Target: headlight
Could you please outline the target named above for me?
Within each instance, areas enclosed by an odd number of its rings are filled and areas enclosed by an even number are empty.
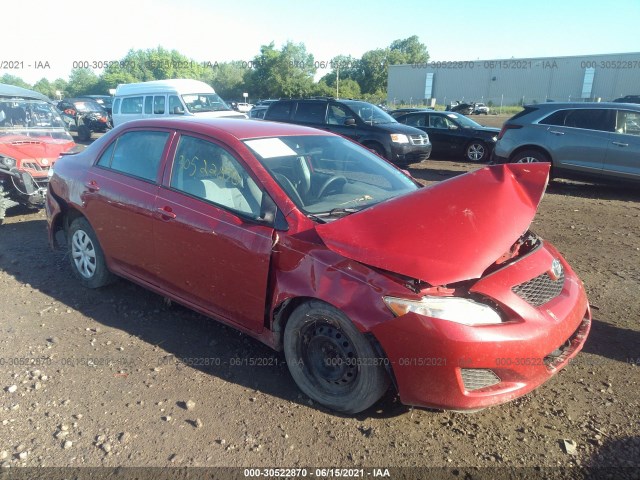
[[[402,134],[391,134],[390,137],[391,137],[391,141],[395,143],[409,143],[408,137],[406,135]]]
[[[16,160],[10,157],[2,156],[0,156],[0,162],[5,166],[9,168],[12,168],[16,166]]]
[[[490,139],[494,142],[498,141],[497,140],[497,135],[494,136]]]
[[[487,305],[476,302],[472,300],[459,297],[442,297],[426,296],[417,301],[393,297],[384,297],[384,301],[396,316],[400,316],[410,312],[471,326],[494,324],[499,324],[503,322],[497,311]]]
[[[54,166],[52,165],[49,169],[47,173],[47,178],[50,180],[54,173]]]

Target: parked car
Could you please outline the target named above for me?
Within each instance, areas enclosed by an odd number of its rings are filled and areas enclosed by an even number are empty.
[[[94,101],[100,105],[108,114],[110,116],[112,115],[112,111],[113,97],[106,95],[82,95],[77,98],[84,99],[90,99]]]
[[[392,111],[388,112],[391,116],[397,119],[399,116],[404,115],[408,113],[418,112],[422,111],[431,110],[433,109],[421,108],[399,108],[401,109],[396,109]]]
[[[455,101],[446,106],[446,111],[450,111],[458,113],[465,115],[469,115],[473,113],[474,109],[473,103],[469,103],[463,102]]]
[[[248,117],[254,119],[263,119],[268,108],[268,105],[256,105],[247,113]]]
[[[63,121],[49,98],[38,92],[11,85],[0,84],[0,225],[4,221],[7,210],[20,204],[31,209],[39,209],[44,207],[49,170],[63,153],[73,150],[76,146]]]
[[[444,154],[462,155],[466,160],[474,162],[488,162],[500,130],[496,128],[485,127],[465,116],[454,112],[426,111],[422,110],[397,117],[397,121],[420,129],[427,133],[432,144],[433,152]]]
[[[474,103],[473,106],[473,114],[482,114],[486,115],[488,114],[490,110],[488,106],[487,106],[483,103]]]
[[[623,181],[640,182],[640,105],[613,103],[554,103],[528,105],[504,124],[494,148],[493,163],[517,163],[550,162],[552,166],[552,175],[558,177],[584,179],[599,181]]]
[[[96,101],[85,98],[69,98],[61,100],[57,105],[57,108],[60,112],[70,131],[76,131],[80,141],[85,141],[89,140],[93,132],[103,133],[113,127],[106,112]]]
[[[330,131],[353,139],[395,164],[404,166],[428,159],[431,152],[431,146],[428,136],[423,132],[415,128],[400,124],[392,117],[373,104],[354,100],[338,100],[331,98],[310,98],[312,99],[280,100],[271,104],[263,119],[305,125]]]
[[[240,112],[246,113],[250,111],[252,109],[254,105],[249,103],[243,102],[239,102],[235,104],[235,109]]]
[[[226,119],[175,119],[133,121],[119,126],[76,155],[64,157],[55,166],[47,198],[48,237],[54,247],[64,231],[72,273],[85,287],[96,288],[110,283],[117,274],[231,326],[284,353],[290,373],[302,391],[319,404],[346,413],[357,413],[376,403],[392,382],[404,404],[460,410],[477,409],[509,401],[538,387],[566,365],[582,347],[590,327],[590,311],[583,284],[555,248],[528,230],[548,181],[548,164],[490,166],[425,188],[388,162],[349,139],[316,129],[282,123]]]

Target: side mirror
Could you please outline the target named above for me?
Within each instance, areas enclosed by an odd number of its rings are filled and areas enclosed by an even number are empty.
[[[276,229],[285,231],[288,230],[288,225],[284,217],[273,200],[270,195],[263,191],[260,209],[260,214],[257,220],[262,223],[272,226]]]
[[[344,124],[346,126],[352,126],[356,124],[356,122],[354,118],[353,117],[349,117],[345,119]]]

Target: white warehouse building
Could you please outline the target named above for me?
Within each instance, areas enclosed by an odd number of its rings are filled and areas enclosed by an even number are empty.
[[[389,67],[388,78],[387,102],[392,105],[403,104],[420,105],[449,104],[453,101],[480,102],[496,106],[559,101],[608,101],[627,95],[640,95],[640,53],[611,54],[534,58],[457,61],[430,61],[423,64],[394,65]]]

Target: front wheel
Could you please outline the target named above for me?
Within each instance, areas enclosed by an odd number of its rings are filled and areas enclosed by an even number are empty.
[[[547,155],[540,151],[530,149],[532,150],[524,150],[518,153],[511,158],[511,163],[528,163],[551,162]]]
[[[284,336],[284,351],[290,373],[301,390],[312,399],[325,406],[334,410],[351,414],[363,411],[380,399],[389,386],[389,379],[384,367],[385,359],[377,355],[372,345],[365,337],[341,311],[327,304],[317,301],[311,301],[300,306],[293,312],[286,325]]]
[[[84,286],[88,288],[99,288],[112,282],[115,278],[113,274],[109,271],[106,265],[104,254],[94,231],[86,219],[81,217],[74,220],[70,225],[68,234],[69,238],[68,247],[68,251],[72,270],[74,275],[80,282]]]
[[[465,157],[468,161],[477,162],[483,162],[487,160],[489,152],[487,145],[481,141],[473,141],[468,144],[465,150]]]

